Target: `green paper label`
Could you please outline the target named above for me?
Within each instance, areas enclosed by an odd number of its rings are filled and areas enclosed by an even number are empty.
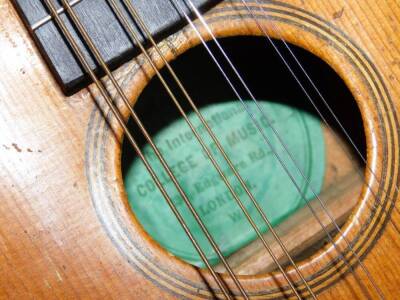
[[[154,140],[183,189],[225,256],[229,255],[254,240],[257,236],[227,187],[183,119],[179,119],[168,125],[154,136]],[[245,182],[273,225],[277,225],[306,203],[240,102],[226,102],[203,107],[201,112]],[[323,183],[325,164],[324,140],[320,121],[310,114],[282,104],[260,101],[259,104],[290,151],[292,155],[309,180],[304,179],[268,124],[267,120],[260,112],[253,102],[246,102],[260,126],[298,184],[307,200],[313,199],[314,194],[307,183],[319,194]],[[186,261],[200,267],[205,266],[142,163],[139,159],[135,159],[129,168],[125,180],[125,184],[130,204],[136,216],[146,231],[168,251]],[[149,145],[142,150],[159,177],[161,182],[180,212],[211,263],[215,264],[219,262],[218,258]],[[267,232],[267,227],[239,182],[219,152],[216,146],[195,114],[190,112],[189,117],[195,126],[231,184],[235,192],[251,215],[261,232]]]

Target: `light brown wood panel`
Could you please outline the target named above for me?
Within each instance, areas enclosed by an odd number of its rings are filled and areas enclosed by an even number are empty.
[[[120,150],[116,137],[123,135],[113,118],[114,134],[94,102],[103,103],[94,85],[70,97],[63,95],[18,16],[10,0],[0,0],[0,269],[0,297],[20,299],[46,298],[127,299],[211,298],[216,285],[207,271],[199,271],[165,252],[145,234],[129,209],[123,187],[120,166]],[[323,59],[335,69],[352,91],[362,111],[368,145],[369,165],[380,180],[367,173],[373,191],[379,194],[377,203],[365,187],[356,207],[345,226],[347,240],[354,242],[354,249],[387,299],[397,299],[399,295],[400,273],[399,205],[397,199],[399,156],[398,118],[400,69],[399,40],[400,6],[397,0],[378,1],[370,0],[308,1],[286,0],[281,2],[260,1],[265,9],[257,12],[258,19],[271,36],[283,38],[310,51]],[[366,297],[355,277],[350,273],[334,248],[328,245],[299,265],[319,299],[362,299]],[[247,34],[261,35],[257,25],[247,13],[240,1],[225,1],[206,15],[217,37]],[[154,72],[142,57],[125,64],[116,73],[124,89],[134,101]],[[291,293],[280,273],[263,275],[239,277],[253,299],[270,299],[282,296],[279,287]],[[196,35],[189,27],[171,37],[161,45],[168,60],[200,42]],[[363,270],[341,238],[335,242],[367,288],[372,299],[378,296]],[[274,17],[280,33],[276,32],[265,16]],[[236,288],[227,275],[223,275],[227,285],[236,293]],[[300,282],[294,270],[289,268],[291,279]],[[252,7],[257,7],[256,2],[248,0]]]

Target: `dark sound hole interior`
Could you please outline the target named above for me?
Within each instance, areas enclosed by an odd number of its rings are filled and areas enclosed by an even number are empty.
[[[296,114],[306,115],[318,124],[323,144],[318,151],[324,152],[319,161],[317,155],[316,162],[323,165],[319,172],[321,187],[317,192],[324,201],[349,201],[348,210],[338,212],[336,222],[342,226],[359,195],[362,178],[347,191],[345,187],[338,192],[335,187],[349,180],[345,178],[354,177],[354,169],[363,174],[363,165],[329,113],[326,107],[288,53],[282,42],[274,41],[295,72],[317,107],[332,128],[335,134],[325,125],[305,94],[266,39],[259,37],[233,37],[219,40],[223,47],[256,99],[260,101],[262,107],[272,105],[275,110],[271,110],[273,120],[285,133],[283,140],[287,139],[289,144],[297,137],[299,145],[304,143],[294,131],[297,123],[278,120],[282,108],[289,116]],[[212,116],[223,116],[224,109],[234,108],[241,115],[240,120],[233,117],[222,126],[218,122],[209,115],[210,121],[222,131],[238,126],[238,129],[250,128],[251,117],[247,116],[241,103],[203,46],[200,45],[188,51],[171,63],[173,68],[196,104],[206,114],[216,113]],[[340,77],[324,62],[309,52],[291,45],[293,52],[308,72],[317,87],[363,155],[365,155],[365,139],[361,116],[357,105],[352,95]],[[203,267],[202,263],[186,253],[181,245],[165,245],[166,238],[174,239],[172,230],[153,234],[160,220],[153,226],[152,220],[142,220],[152,215],[143,211],[145,204],[137,212],[134,204],[143,201],[129,195],[129,186],[138,184],[137,193],[145,198],[157,188],[144,180],[143,168],[138,167],[135,172],[129,170],[138,159],[131,146],[124,139],[122,157],[122,170],[130,202],[136,216],[153,238],[171,253],[192,264]],[[155,77],[150,82],[139,98],[134,108],[151,135],[155,137],[174,125],[174,129],[185,125],[181,116],[159,80]],[[239,274],[256,274],[273,270],[274,266],[265,258],[265,264],[255,267],[248,253],[264,251],[255,237],[254,237],[238,241],[238,246],[229,245],[225,253],[234,268]],[[176,154],[182,157],[175,159],[174,164],[179,179],[198,176],[202,178],[209,175],[186,170],[191,163],[193,168],[200,163],[192,156],[202,150],[185,144],[185,138],[189,139],[188,135],[166,141],[172,150],[166,156],[174,156],[173,148],[182,147]],[[222,200],[208,203],[207,198],[212,198],[217,188],[210,188],[201,194],[194,180],[183,183],[190,196],[196,188],[204,203],[195,206],[204,216],[206,225],[211,224],[207,219],[211,209],[217,207],[221,214],[233,209],[235,202],[231,199],[229,205]],[[310,226],[315,218],[303,203],[295,212],[277,217],[276,226],[277,232],[287,232],[290,226]],[[250,97],[212,42],[208,44],[215,54],[238,93],[251,106],[252,112],[262,120],[262,114],[252,102]],[[329,241],[321,234],[321,230],[316,228],[314,237],[308,237],[300,242],[307,245],[306,249],[291,254],[298,260],[306,258]],[[246,134],[254,134],[252,145],[241,141],[241,156],[247,157],[249,147],[257,147],[268,154],[277,161],[273,168],[278,168],[278,162],[262,137],[253,127]],[[242,170],[248,177],[250,188],[259,188],[261,182],[274,175],[268,172],[268,163],[260,174],[254,174],[256,157],[254,153],[251,170]],[[187,113],[191,113],[192,109],[164,67],[161,73]],[[131,119],[129,126],[142,149],[146,150],[146,141]],[[167,189],[179,207],[184,206],[171,185]],[[218,260],[210,254],[211,263],[220,271],[224,271]],[[224,146],[233,148],[237,145],[229,138]],[[317,148],[315,139],[310,138],[308,147]],[[224,235],[224,224],[219,224],[218,234]],[[161,196],[154,196],[151,201],[165,201]],[[229,236],[221,238],[221,243],[230,243]],[[279,196],[280,188],[270,186],[271,194],[273,189]],[[204,129],[201,137],[211,143]],[[255,210],[251,208],[257,222],[261,222]],[[203,239],[200,244],[207,248],[211,247]],[[162,183],[169,182],[165,177],[160,175]],[[245,192],[237,190],[241,197],[246,197]],[[211,184],[217,185],[216,181],[218,177],[214,176]],[[238,139],[245,140],[238,130]],[[234,236],[241,236],[242,232],[234,232]],[[240,158],[240,155],[233,155],[232,160]],[[218,158],[215,146],[212,152]],[[280,143],[273,137],[275,146]],[[263,234],[268,236],[268,230],[264,230]],[[286,130],[285,123],[292,127]],[[179,165],[179,159],[183,160],[180,169]],[[238,184],[232,179],[235,189]],[[298,145],[291,150],[297,152]],[[318,136],[311,131],[311,137]],[[316,199],[311,201],[317,207]],[[194,232],[201,232],[196,226]],[[210,163],[209,171],[214,169]],[[194,137],[190,143],[196,143]],[[182,208],[182,214],[188,213]],[[308,195],[313,193],[307,190]]]

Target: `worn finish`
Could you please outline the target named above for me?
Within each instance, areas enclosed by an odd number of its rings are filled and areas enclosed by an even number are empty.
[[[209,289],[217,286],[206,271],[199,271],[167,254],[146,235],[130,212],[121,179],[119,139],[123,134],[110,115],[113,132],[94,102],[104,105],[93,85],[70,97],[65,97],[49,71],[12,5],[8,0],[0,0],[0,107],[0,165],[0,293],[3,298],[139,298],[159,299],[213,297]],[[397,299],[400,280],[399,204],[396,200],[399,171],[399,131],[398,116],[400,84],[398,25],[400,18],[400,8],[396,1],[383,1],[378,4],[373,0],[307,1],[288,0],[283,2],[261,1],[268,12],[258,10],[257,15],[272,37],[279,37],[269,24],[271,16],[286,40],[306,48],[328,62],[343,78],[353,93],[362,112],[367,140],[369,165],[379,177],[378,181],[368,174],[374,191],[380,196],[376,199],[365,188],[345,228],[347,237],[387,299]],[[366,298],[355,279],[330,245],[300,264],[301,268],[320,299],[361,299]],[[239,1],[226,1],[208,13],[208,19],[216,35],[260,34],[257,26]],[[141,57],[124,65],[115,72],[133,102],[154,73]],[[280,274],[266,275],[240,277],[241,281],[253,298],[276,298],[282,296],[280,288],[290,292]],[[188,28],[169,38],[162,46],[169,60],[200,42],[195,34]],[[372,298],[378,297],[362,270],[341,239],[336,242],[367,287]],[[228,285],[236,292],[234,284],[225,276]],[[299,280],[291,269],[291,279]]]
[[[93,38],[95,44],[110,67],[115,68],[128,60],[138,53],[137,47],[131,41],[106,1],[100,0],[84,0],[74,6],[75,11],[84,23],[86,29]],[[54,21],[51,21],[33,31],[33,36],[57,79],[66,93],[70,94],[86,83],[89,78],[69,47],[61,31],[56,25]],[[171,29],[177,30],[179,25],[183,24],[183,17],[170,1],[151,1],[135,0],[132,1],[143,19],[149,27],[151,33],[158,38],[172,33]],[[41,1],[33,0],[15,0],[16,6],[29,29],[48,15],[45,4]],[[68,18],[62,13],[63,19],[79,44],[93,70],[99,71],[99,67],[92,56]],[[211,1],[203,0],[193,0],[194,5],[203,8],[209,6]],[[137,28],[133,20],[129,19],[132,26],[136,29],[142,42],[149,40]],[[56,1],[57,8],[61,7],[60,3]],[[124,6],[118,1],[121,7],[126,11]]]

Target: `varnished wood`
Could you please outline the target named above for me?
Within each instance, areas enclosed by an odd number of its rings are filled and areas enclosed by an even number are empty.
[[[65,97],[49,71],[9,0],[0,0],[0,145],[1,153],[0,184],[0,293],[2,298],[70,298],[161,299],[212,297],[210,290],[216,286],[207,271],[199,271],[171,256],[154,243],[144,232],[129,210],[121,179],[119,139],[123,134],[110,116],[111,130],[95,103],[103,104],[95,88],[90,87],[70,97]],[[323,59],[335,69],[352,91],[363,114],[370,166],[382,181],[376,183],[369,175],[373,190],[378,192],[381,184],[385,185],[374,211],[374,200],[365,188],[352,215],[345,225],[348,240],[356,239],[354,247],[362,256],[362,260],[387,299],[398,299],[400,282],[399,213],[391,204],[399,208],[396,189],[399,163],[398,112],[400,91],[399,84],[400,74],[398,28],[400,17],[400,7],[396,1],[349,0],[329,1],[286,0],[281,2],[261,1],[266,9],[270,9],[285,39],[307,49]],[[328,245],[300,265],[320,299],[361,299],[365,297],[355,279],[340,262],[331,261],[338,254]],[[226,1],[208,13],[208,20],[217,37],[244,34],[261,34],[239,1]],[[115,72],[133,102],[153,74],[151,68],[140,58],[125,65]],[[278,273],[266,275],[240,277],[254,299],[279,297],[278,285],[283,288],[287,285]],[[200,43],[195,34],[188,28],[168,38],[161,46],[169,59]],[[378,297],[358,263],[347,253],[347,257],[366,286],[372,298]],[[278,37],[260,11],[257,15],[272,37]],[[347,248],[342,240],[336,240],[340,250]],[[235,292],[235,287],[225,275],[228,286]],[[290,269],[291,277],[298,282],[296,274]],[[363,224],[367,230],[359,234]]]

